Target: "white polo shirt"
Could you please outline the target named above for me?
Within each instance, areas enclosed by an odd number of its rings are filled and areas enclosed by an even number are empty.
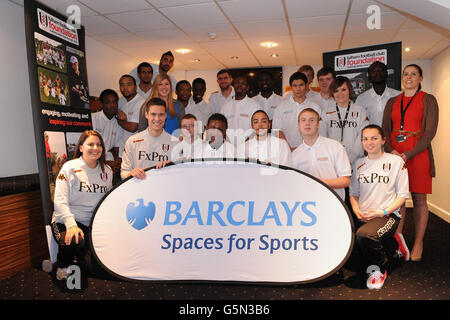
[[[286,137],[288,143],[292,148],[296,148],[301,144],[303,140],[299,131],[298,126],[298,116],[301,111],[307,108],[312,108],[322,116],[322,112],[319,106],[315,103],[306,98],[304,102],[300,104],[295,101],[292,95],[288,99],[284,100],[275,110],[273,116],[272,129],[278,129],[282,131]],[[324,135],[326,127],[322,124],[322,120],[320,126],[319,133]]]
[[[94,130],[100,133],[104,141],[105,147],[105,153],[107,161],[114,161],[114,156],[108,150],[115,147],[119,147],[122,139],[122,129],[119,125],[116,118],[108,119],[103,111],[99,111],[91,114],[93,130]]]
[[[409,186],[408,173],[404,162],[400,156],[395,155],[388,153],[384,153],[380,158],[373,160],[368,159],[368,157],[364,157],[357,160],[354,165],[349,194],[359,198],[359,206],[361,211],[382,209],[383,210],[393,203],[396,197],[409,199]],[[393,213],[401,218],[399,208]]]
[[[212,111],[208,103],[202,99],[199,103],[195,103],[195,102],[192,97],[189,100],[187,107],[185,109],[185,114],[190,114],[194,115],[197,119],[197,121],[201,121],[202,125],[200,128],[203,132],[203,128],[207,125],[208,118],[212,115]]]
[[[322,111],[326,110],[329,106],[335,105],[336,103],[333,97],[326,99],[319,93],[318,95],[314,95],[310,100],[315,103],[320,107]]]
[[[137,86],[137,93],[142,96],[145,100],[149,97],[152,91],[152,88],[150,89],[146,92],[143,91],[139,86],[138,84]]]
[[[179,142],[173,147],[172,160],[173,161],[186,160],[200,158],[202,157],[202,148],[203,142],[200,138],[196,138],[192,143],[188,142],[185,141],[187,140],[183,140]]]
[[[173,151],[174,147],[179,140],[166,132],[164,130],[159,137],[154,137],[149,134],[148,130],[145,130],[131,136],[127,141],[122,157],[121,170],[121,178],[124,179],[128,177],[132,169],[138,167],[145,169],[154,166],[161,161],[171,161],[176,156]]]
[[[340,143],[335,140],[328,138],[319,135],[319,136],[313,146],[309,146],[303,142],[303,143],[291,153],[291,165],[292,167],[305,172],[319,179],[332,179],[344,176],[350,177],[352,173],[350,162],[344,147]],[[334,189],[339,196],[345,201],[345,188],[341,188],[339,189]]]
[[[229,97],[224,97],[221,91],[220,90],[212,93],[209,99],[209,103],[212,113],[220,113],[223,105],[224,105],[228,102],[234,99],[235,95],[235,92],[233,87],[231,87],[232,89],[231,93],[227,96]]]
[[[212,148],[207,140],[203,142],[202,147],[201,157],[197,157],[200,158],[228,158],[232,159],[236,157],[239,158],[243,158],[240,152],[235,149],[235,148],[230,142],[226,141],[217,149]]]
[[[269,134],[265,139],[261,140],[257,140],[254,136],[239,147],[241,153],[245,155],[246,158],[257,160],[264,162],[287,166],[290,166],[291,154],[290,148],[286,141],[275,136]]]
[[[340,121],[336,108],[336,104],[329,106],[323,114],[323,121],[326,126],[326,136],[342,143],[346,150],[351,163],[360,157],[364,155],[364,153],[361,141],[361,132],[363,128],[369,124],[365,110],[362,106],[351,103],[347,113],[347,108],[338,107],[341,119]],[[347,120],[344,119],[347,114]],[[344,128],[342,131],[342,124]]]
[[[145,100],[141,95],[137,94],[132,100],[128,101],[123,97],[119,100],[118,105],[119,109],[125,113],[127,117],[127,122],[133,122],[139,124],[139,114],[142,106]],[[123,149],[129,137],[130,137],[137,132],[130,132],[126,130],[121,127],[122,133],[122,139],[119,150],[119,156],[122,157]]]
[[[274,119],[273,118],[273,114],[275,110],[278,106],[283,100],[283,98],[275,93],[273,92],[269,98],[262,97],[261,93],[260,93],[252,98],[254,100],[259,104],[260,109],[265,111],[269,117],[270,120]]]
[[[372,87],[363,93],[358,96],[355,103],[364,107],[368,116],[370,124],[374,124],[382,126],[382,120],[385,106],[387,102],[390,98],[401,94],[401,92],[392,88],[386,87],[382,95],[378,95]]]

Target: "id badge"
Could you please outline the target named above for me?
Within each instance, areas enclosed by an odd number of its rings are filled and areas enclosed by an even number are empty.
[[[396,137],[396,143],[398,143],[405,142],[406,140],[406,135],[402,134],[398,135]]]

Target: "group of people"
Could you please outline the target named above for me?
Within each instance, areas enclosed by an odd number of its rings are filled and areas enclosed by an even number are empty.
[[[122,99],[111,89],[104,90],[100,96],[102,110],[92,115],[93,129],[81,134],[74,160],[66,163],[57,178],[53,222],[56,237],[59,243],[57,278],[62,280],[75,255],[79,262],[88,252],[85,244],[90,217],[98,201],[116,182],[129,177],[145,180],[147,167],[161,168],[171,161],[186,159],[202,159],[249,158],[275,166],[287,166],[309,173],[333,189],[346,202],[353,213],[357,225],[356,244],[365,264],[361,268],[365,273],[367,265],[379,266],[364,279],[368,288],[381,288],[386,278],[389,262],[396,257],[405,260],[420,261],[423,249],[423,239],[428,217],[426,194],[431,193],[431,179],[435,173],[430,141],[436,133],[438,118],[438,106],[435,98],[421,90],[422,70],[418,65],[407,65],[402,72],[403,93],[386,86],[387,66],[377,61],[368,68],[368,76],[373,87],[362,94],[353,102],[353,88],[348,78],[336,75],[333,69],[324,67],[316,73],[321,92],[313,92],[309,87],[314,78],[314,70],[309,66],[303,66],[288,79],[292,91],[283,98],[273,92],[273,76],[267,72],[261,72],[259,79],[260,93],[254,98],[247,97],[248,82],[245,77],[232,78],[230,71],[222,70],[217,73],[218,91],[211,94],[208,104],[203,98],[207,83],[201,78],[194,79],[192,85],[184,79],[175,84],[176,100],[172,98],[173,78],[167,74],[174,62],[174,56],[167,51],[162,57],[154,78],[152,65],[144,62],[137,67],[137,79],[128,73],[118,80]],[[402,234],[403,222],[406,214],[405,203],[411,191],[414,205],[415,241],[410,253]],[[92,184],[97,185],[97,193],[93,192]]]

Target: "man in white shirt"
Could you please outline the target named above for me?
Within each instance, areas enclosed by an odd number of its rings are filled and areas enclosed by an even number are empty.
[[[206,130],[206,141],[203,142],[202,147],[202,151],[198,158],[205,158],[203,159],[212,158],[230,158],[232,159],[236,157],[243,158],[239,151],[237,153],[233,145],[227,141],[227,129],[228,125],[227,120],[225,116],[219,113],[214,113],[216,114],[212,114],[208,120]]]
[[[277,107],[284,99],[273,91],[273,74],[267,71],[262,71],[259,76],[258,82],[260,93],[252,98],[259,104],[261,110],[264,110],[267,114],[271,122],[272,118],[273,120],[273,115],[274,111]]]
[[[118,178],[120,174],[121,159],[118,155],[119,151],[119,147],[122,137],[121,138],[122,131],[118,123],[116,118],[118,111],[118,95],[113,89],[106,89],[101,92],[99,99],[102,109],[97,112],[92,114],[92,125],[94,130],[100,133],[104,141],[105,147],[105,153],[106,163],[110,166],[114,173],[114,177]]]
[[[228,102],[234,99],[235,94],[234,89],[231,85],[233,79],[229,71],[222,68],[217,74],[217,82],[219,86],[220,90],[214,92],[210,95],[209,102],[211,109],[211,113],[220,113],[223,105]]]
[[[128,138],[137,132],[139,120],[139,114],[141,107],[145,101],[143,97],[137,94],[137,88],[135,79],[130,75],[123,75],[119,81],[119,87],[121,92],[123,96],[119,101],[119,108],[118,117],[117,117],[119,125],[122,129],[122,139],[121,143],[119,147],[119,157],[122,157],[123,149]]]
[[[382,121],[384,110],[387,100],[400,94],[401,92],[391,88],[387,87],[386,83],[388,75],[387,66],[381,62],[378,61],[371,64],[368,69],[368,78],[373,87],[358,96],[355,103],[364,107],[368,116],[370,124],[382,125]]]
[[[288,144],[284,139],[280,139],[270,133],[270,121],[267,113],[263,110],[258,110],[253,115],[251,119],[251,124],[254,131],[254,136],[244,143],[240,145],[240,150],[245,156],[247,158],[277,165],[290,166],[290,162],[291,152]]]
[[[162,74],[167,74],[174,64],[174,57],[171,51],[166,51],[168,52],[163,53],[160,60],[159,65],[151,64],[153,70],[153,74],[152,83],[153,83],[157,75],[161,73]],[[136,79],[138,85],[140,84],[140,80],[137,74],[137,68],[135,68],[129,73]],[[172,86],[173,88],[175,87],[177,82],[173,75],[168,75],[171,79]]]
[[[310,174],[319,179],[330,187],[333,188],[340,197],[345,201],[345,188],[349,187],[352,173],[350,163],[345,149],[338,141],[324,137],[319,134],[319,127],[320,115],[313,109],[307,108],[300,112],[298,119],[298,126],[303,138],[302,144],[292,152],[291,161],[292,167]]]
[[[275,130],[281,130],[280,137],[285,137],[292,151],[293,150],[302,143],[302,137],[298,129],[298,115],[304,108],[311,108],[317,111],[321,116],[321,110],[319,106],[313,102],[306,98],[307,89],[306,85],[308,80],[304,74],[300,72],[293,73],[289,80],[290,85],[292,89],[292,95],[286,99],[275,109],[273,118],[272,127]],[[324,135],[326,128],[321,122],[321,127],[320,131],[322,135]]]
[[[172,155],[171,157],[173,161],[182,160],[186,160],[198,158],[201,158],[202,146],[203,141],[201,139],[202,128],[200,127],[200,123],[197,119],[193,114],[186,114],[181,120],[181,133],[178,137],[179,141],[173,149]]]
[[[203,99],[206,89],[206,83],[204,79],[200,78],[195,78],[192,83],[192,96],[189,100],[189,102],[185,110],[185,114],[191,114],[195,116],[197,121],[200,123],[200,128],[202,132],[204,127],[205,128],[208,120],[212,113],[210,106]]]
[[[330,88],[331,84],[336,77],[334,69],[327,67],[322,67],[317,73],[317,77],[320,89],[320,93],[310,99],[321,107],[322,111],[326,110],[330,106],[334,106],[335,104],[332,93],[331,94]]]
[[[153,69],[153,67],[147,62],[143,62],[138,65],[137,70],[137,74],[139,81],[139,83],[137,87],[137,93],[141,95],[144,99],[148,98],[150,94],[152,89]]]
[[[121,178],[125,179],[130,176],[140,179],[145,179],[146,175],[144,169],[154,166],[160,162],[164,162],[171,161],[172,149],[179,140],[164,131],[164,126],[167,115],[165,102],[159,98],[152,98],[147,103],[145,109],[145,116],[148,121],[148,128],[132,136],[127,140],[123,154],[121,169]]]
[[[319,93],[314,91],[310,89],[310,87],[314,79],[315,73],[313,68],[309,65],[303,65],[296,71],[304,73],[308,80],[307,85],[306,84],[307,90],[306,97],[310,99],[318,95]]]
[[[252,133],[251,126],[251,118],[254,112],[256,112],[259,108],[258,104],[253,100],[247,96],[248,82],[245,77],[239,76],[234,80],[235,99],[228,102],[223,106],[220,113],[227,117],[228,125],[227,135],[234,146],[237,146],[244,142],[247,137]]]

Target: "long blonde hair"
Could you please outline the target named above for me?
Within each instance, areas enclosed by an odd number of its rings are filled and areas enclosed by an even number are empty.
[[[168,94],[167,101],[167,108],[171,116],[174,117],[176,116],[176,112],[175,107],[173,100],[173,90],[172,83],[170,77],[166,74],[158,74],[155,78],[154,82],[153,83],[153,88],[151,93],[143,105],[144,106],[146,106],[149,101],[154,97],[161,98],[159,95],[158,89],[161,82],[165,79],[167,79],[169,83],[170,87],[169,96]],[[143,109],[145,113],[145,107]]]

